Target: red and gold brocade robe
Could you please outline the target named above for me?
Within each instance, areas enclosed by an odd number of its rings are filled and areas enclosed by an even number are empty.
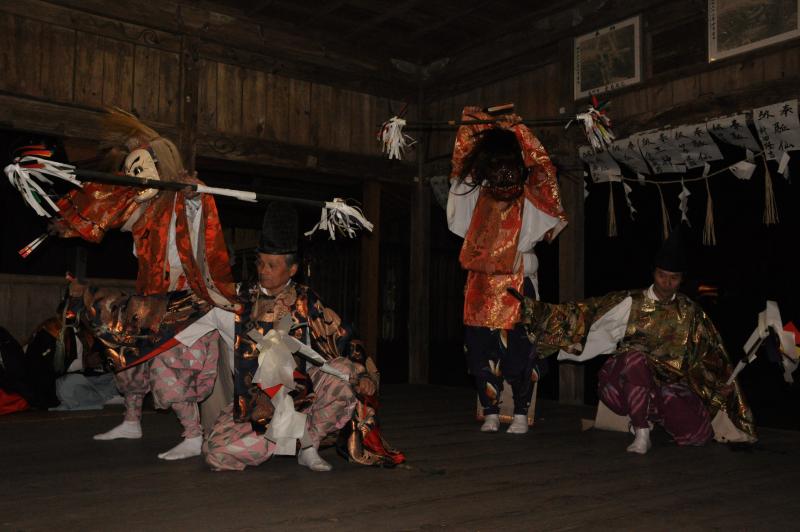
[[[80,237],[91,242],[100,242],[108,230],[118,228],[132,232],[138,264],[136,291],[142,295],[163,294],[174,290],[190,288],[197,296],[215,306],[228,310],[237,310],[235,289],[230,269],[229,258],[213,196],[202,194],[198,197],[200,211],[187,216],[189,207],[185,192],[162,191],[152,199],[141,203],[134,201],[140,190],[135,188],[92,183],[88,183],[81,189],[74,190],[59,200],[60,217],[53,226],[62,237]],[[179,262],[170,259],[170,250],[174,259],[176,250]]]
[[[530,171],[521,196],[511,201],[500,201],[494,198],[480,186],[483,177],[471,175],[463,183],[459,181],[465,159],[475,147],[476,139],[475,134],[494,125],[490,124],[478,124],[459,127],[456,137],[451,174],[451,186],[447,207],[448,225],[451,231],[465,238],[459,258],[461,266],[468,272],[465,294],[463,321],[465,325],[486,327],[494,329],[512,329],[520,318],[520,302],[507,292],[507,287],[513,287],[522,292],[525,275],[535,277],[538,264],[532,247],[541,239],[552,240],[567,223],[561,202],[555,169],[542,145],[529,129],[521,123],[518,116],[500,125],[515,133],[522,150],[524,164]],[[476,108],[468,107],[463,110],[461,121],[486,120],[492,117]]]

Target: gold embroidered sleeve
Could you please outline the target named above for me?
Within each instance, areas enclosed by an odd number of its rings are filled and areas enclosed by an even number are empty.
[[[629,295],[628,292],[615,292],[600,297],[592,298],[581,301],[558,304],[553,304],[537,301],[531,298],[525,298],[523,307],[521,323],[524,325],[530,339],[537,343],[540,356],[548,356],[560,350],[568,351],[572,345],[584,343],[593,322],[611,309]]]

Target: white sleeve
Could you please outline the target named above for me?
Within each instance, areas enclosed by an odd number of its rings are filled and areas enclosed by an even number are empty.
[[[532,250],[521,253],[523,261],[524,276],[529,278],[533,286],[535,298],[537,301],[540,299],[538,278],[538,270],[539,262],[534,250]]]
[[[450,231],[463,238],[470,226],[472,215],[480,193],[480,187],[474,186],[458,180],[452,180],[450,190],[448,195],[447,210],[447,220]]]
[[[581,353],[577,355],[567,353],[563,350],[559,352],[558,361],[565,360],[580,362],[584,362],[601,354],[608,354],[615,350],[619,341],[623,339],[626,331],[632,303],[632,298],[629,296],[607,312],[592,324],[584,347]]]
[[[536,208],[528,199],[525,198],[522,219],[522,223],[518,245],[518,250],[523,253],[532,249],[538,242],[542,240],[547,232],[562,225],[562,221],[558,217],[553,217]]]

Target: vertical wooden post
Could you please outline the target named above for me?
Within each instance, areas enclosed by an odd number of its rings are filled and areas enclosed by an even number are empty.
[[[412,196],[410,212],[410,262],[409,275],[410,287],[408,328],[409,346],[409,383],[429,383],[429,336],[430,332],[429,305],[430,233],[430,188],[423,176],[424,150],[426,136],[421,135],[417,147],[417,175],[411,192]],[[418,102],[419,118],[424,120],[423,111],[424,101],[421,83]]]
[[[582,298],[584,294],[584,195],[583,182],[562,177],[560,184],[563,205],[569,221],[568,225],[558,237],[559,247],[559,301],[564,302]],[[567,404],[584,404],[584,365],[562,362],[559,367],[559,402]],[[568,113],[574,112],[573,79],[573,39],[564,39],[559,44],[559,56],[561,75],[560,106]],[[559,167],[574,175],[582,176],[582,166],[577,157],[577,147],[564,137],[559,150]]]
[[[381,182],[369,180],[363,183],[363,201],[364,213],[369,221],[373,223],[372,233],[364,232],[361,238],[361,272],[360,276],[361,294],[359,316],[361,336],[367,350],[377,361],[378,357],[380,280],[380,218]]]
[[[198,50],[199,42],[197,38],[184,35],[181,39],[181,53],[180,60],[181,84],[180,97],[181,107],[179,128],[179,147],[186,169],[190,173],[195,171],[198,118],[199,80],[198,66],[199,54]]]

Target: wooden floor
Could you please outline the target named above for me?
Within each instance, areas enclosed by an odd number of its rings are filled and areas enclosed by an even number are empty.
[[[166,464],[155,456],[179,441],[179,422],[170,413],[145,412],[142,441],[95,442],[90,437],[120,421],[120,408],[88,413],[23,413],[0,417],[0,530],[217,530],[221,531],[280,530],[621,530],[788,530],[797,528],[795,513],[800,495],[800,433],[763,429],[758,447],[746,453],[716,443],[703,448],[676,448],[661,431],[656,434],[654,449],[646,457],[624,453],[630,435],[580,429],[580,418],[590,415],[590,410],[540,402],[534,431],[524,436],[480,433],[473,416],[474,396],[468,389],[399,385],[384,390],[383,422],[387,439],[407,453],[409,468],[375,469],[347,464],[330,449],[322,452],[336,467],[331,473],[313,473],[297,465],[293,458],[279,458],[241,473],[213,473],[198,458]]]

